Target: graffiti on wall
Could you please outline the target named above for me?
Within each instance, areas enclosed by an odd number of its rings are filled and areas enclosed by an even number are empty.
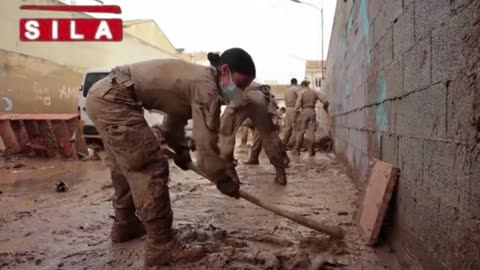
[[[47,107],[51,107],[54,103],[55,100],[63,102],[67,100],[77,99],[78,89],[74,87],[63,86],[59,89],[55,91],[50,91],[49,88],[40,88],[38,82],[34,81],[32,89],[34,94],[33,96],[33,100],[37,100],[36,106],[41,105]],[[10,96],[0,96],[0,111],[7,112],[13,111],[14,107],[15,99],[14,94]],[[19,107],[25,107],[25,104],[16,105]],[[14,92],[13,90],[9,90],[9,92]],[[50,95],[55,92],[54,96]]]
[[[12,100],[8,97],[1,97],[2,103],[3,103],[1,108],[2,108],[3,111],[11,111],[13,108],[13,104]]]
[[[362,0],[360,1],[359,14],[361,27],[365,41],[366,58],[367,64],[371,64],[371,56],[369,47],[370,27],[368,12],[368,0]]]
[[[365,42],[365,49],[364,53],[367,66],[370,66],[371,62],[370,43],[370,26],[368,12],[368,0],[360,0],[358,10],[357,17],[353,16],[355,13],[352,9],[348,17],[344,30],[343,35],[340,37],[338,47],[339,45],[339,58],[344,58],[347,52],[348,48],[347,40],[349,35],[353,30],[355,24],[359,24],[360,33],[363,37],[363,42]],[[347,82],[345,89],[341,102],[344,112],[348,107],[348,102],[352,92],[358,89],[352,89],[351,85]],[[343,59],[338,59],[341,61]]]
[[[76,97],[78,92],[78,88],[70,87],[63,86],[59,91],[59,99],[69,99],[74,98]]]
[[[44,106],[48,106],[48,107],[52,105],[52,100],[50,96],[38,96],[35,98],[41,101],[41,102]]]
[[[376,95],[377,93],[376,100],[377,104],[375,112],[377,131],[378,129],[377,135],[377,139],[379,143],[381,138],[382,133],[388,131],[388,120],[386,116],[385,106],[385,102],[384,102],[387,97],[387,93],[388,91],[387,87],[387,83],[385,79],[385,75],[383,71],[380,71],[377,77],[376,86]]]
[[[352,13],[350,13],[349,18],[347,24],[347,34],[350,34],[352,30],[353,26],[353,18]]]
[[[11,111],[13,108],[13,104],[12,100],[8,97],[4,96],[0,96],[0,107],[2,111]],[[6,74],[4,71],[0,71],[0,80],[4,80],[6,78]],[[7,92],[9,91],[11,90],[7,90]]]

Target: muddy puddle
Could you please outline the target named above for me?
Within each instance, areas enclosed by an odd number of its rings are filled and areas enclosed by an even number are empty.
[[[245,189],[279,206],[331,225],[340,225],[347,233],[345,240],[339,241],[280,217],[242,200],[235,200],[222,195],[206,180],[192,172],[184,172],[172,166],[170,188],[174,217],[174,226],[177,237],[187,242],[202,245],[208,250],[207,256],[194,264],[169,266],[158,269],[364,269],[368,270],[387,269],[361,239],[352,221],[358,192],[338,163],[325,155],[293,157],[288,171],[289,183],[285,188],[273,184],[274,170],[265,158],[261,159],[260,166],[246,166],[241,163],[246,160],[248,150],[242,148],[238,153],[239,164],[238,171]],[[111,201],[113,191],[110,187],[109,173],[102,161],[23,160],[2,162],[0,173],[0,269],[143,269],[143,238],[120,244],[112,244],[109,235],[113,212]],[[57,185],[60,181],[66,185],[66,192],[57,192]]]

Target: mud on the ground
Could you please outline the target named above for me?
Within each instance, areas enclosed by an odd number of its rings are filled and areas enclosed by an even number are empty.
[[[323,265],[323,269],[385,269],[371,249],[365,246],[352,221],[357,194],[357,190],[336,162],[324,155],[313,158],[292,156],[291,167],[288,171],[289,182],[286,188],[273,184],[274,170],[266,159],[262,159],[260,166],[242,166],[248,150],[243,149],[238,152],[239,163],[238,170],[244,188],[280,206],[331,225],[340,225],[348,233],[345,241],[337,241],[241,200],[234,200],[221,194],[205,180],[191,172],[183,172],[172,165],[170,188],[172,203],[174,210],[174,225],[177,236],[184,241],[205,246],[209,252],[205,258],[195,264],[170,266],[164,269],[307,269]],[[109,187],[109,173],[102,161],[29,160],[24,159],[1,164],[0,175],[0,269],[142,269],[144,238],[121,244],[111,244],[109,234],[112,217],[111,199],[113,190]],[[56,185],[60,180],[68,186],[67,192],[57,192]]]

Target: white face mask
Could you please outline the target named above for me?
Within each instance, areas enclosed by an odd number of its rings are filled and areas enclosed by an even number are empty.
[[[232,79],[231,73],[229,70],[229,78],[230,82],[227,84],[229,85],[223,86],[221,84],[221,88],[223,96],[230,101],[231,101],[237,98],[242,92],[242,90],[238,88],[236,84],[234,83]]]

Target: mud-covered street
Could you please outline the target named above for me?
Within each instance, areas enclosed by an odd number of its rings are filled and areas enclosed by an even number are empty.
[[[325,269],[386,269],[371,249],[365,246],[352,221],[358,192],[339,164],[327,155],[318,154],[315,158],[301,157],[292,159],[289,175],[289,184],[284,188],[273,183],[273,169],[266,159],[262,159],[260,166],[239,165],[238,171],[243,183],[242,187],[285,208],[332,225],[339,224],[348,233],[345,241],[337,241],[268,212],[245,201],[232,199],[221,194],[206,180],[192,172],[182,172],[173,165],[170,186],[171,198],[174,210],[174,226],[179,237],[187,242],[204,245],[210,253],[203,260],[191,265],[176,265],[173,269],[308,269],[312,266],[323,264]],[[109,235],[113,211],[111,204],[112,191],[108,172],[104,161],[83,161],[35,160],[22,159],[3,163],[0,202],[0,269],[143,269],[143,238],[123,244],[112,244]],[[57,192],[55,184],[62,180],[68,187],[67,192]],[[239,161],[245,160],[247,149],[239,149]]]
[[[0,270],[166,269],[323,270],[480,270],[480,0],[350,0],[226,0],[128,1],[104,0],[3,0],[0,5],[1,36],[0,45]]]

